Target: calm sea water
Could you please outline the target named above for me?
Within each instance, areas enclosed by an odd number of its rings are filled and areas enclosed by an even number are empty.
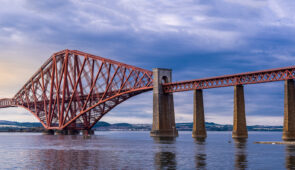
[[[295,146],[281,145],[253,144],[256,141],[281,141],[281,132],[250,132],[248,141],[232,141],[230,132],[208,132],[208,138],[204,141],[196,141],[191,136],[191,132],[180,132],[180,136],[174,140],[168,139],[155,139],[150,137],[148,132],[111,131],[113,132],[96,132],[94,136],[89,137],[77,136],[64,136],[54,135],[54,136],[30,133],[0,133],[0,169],[150,169],[235,169],[291,169],[295,168]]]

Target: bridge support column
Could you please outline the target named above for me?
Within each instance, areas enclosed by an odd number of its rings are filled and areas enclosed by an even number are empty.
[[[284,120],[283,135],[282,139],[285,140],[295,140],[295,89],[294,80],[287,80],[285,81],[284,98]]]
[[[233,126],[232,137],[235,138],[248,138],[248,134],[246,124],[245,106],[244,93],[244,89],[242,85],[238,85],[234,87],[234,111]]]
[[[203,100],[203,91],[201,90],[194,90],[194,106],[193,123],[193,128],[192,137],[195,138],[206,138],[207,136],[205,125],[204,109]]]
[[[155,68],[157,69],[153,69],[153,78],[154,76],[153,83],[153,124],[152,129],[150,133],[151,136],[160,137],[174,137],[178,136],[178,131],[176,130],[175,123],[175,118],[174,107],[173,94],[171,93],[167,93],[169,94],[164,93],[162,87],[161,83],[168,83],[172,81],[172,71],[169,69],[163,69]]]

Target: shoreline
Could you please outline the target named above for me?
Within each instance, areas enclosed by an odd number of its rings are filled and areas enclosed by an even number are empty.
[[[13,133],[17,132],[26,133],[30,133],[34,132],[35,133],[41,133],[47,130],[43,129],[32,129],[34,130],[30,129],[10,129],[8,130],[0,130],[0,133],[5,133],[9,132]],[[104,132],[111,131],[139,131],[139,132],[141,131],[150,132],[150,130],[144,130],[128,129],[116,129],[106,130],[92,129],[95,131],[100,131]],[[270,130],[250,130],[247,132],[281,132],[283,131],[272,130],[274,131]],[[231,130],[207,130],[207,132],[231,132]],[[178,131],[185,132],[190,132],[193,130],[182,130],[178,129]]]
[[[295,141],[256,141],[258,142],[254,142],[254,144],[271,144],[274,145],[272,144],[283,145],[295,145]]]

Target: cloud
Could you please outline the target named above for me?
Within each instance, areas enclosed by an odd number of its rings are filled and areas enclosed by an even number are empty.
[[[6,108],[4,109],[0,109],[0,120],[2,120],[17,121],[22,122],[38,122],[38,119],[30,113],[24,109],[22,108]]]
[[[295,13],[293,9],[294,2],[290,0],[274,0],[244,1],[240,0],[204,1],[181,0],[171,1],[149,0],[105,0],[99,1],[89,0],[85,1],[73,0],[55,1],[47,0],[43,1],[27,0],[1,0],[0,8],[0,97],[12,97],[18,90],[43,63],[52,53],[65,49],[76,49],[116,60],[148,69],[160,67],[173,69],[173,79],[177,81],[259,70],[292,65],[295,57],[294,41]],[[246,111],[249,116],[265,116],[272,120],[277,116],[282,116],[283,90],[282,83],[260,85],[245,86],[245,94],[247,105]],[[232,114],[233,88],[204,90],[205,109],[209,120],[226,122]],[[143,120],[147,122],[151,122],[152,106],[151,94],[143,94],[117,107],[103,119],[112,120],[129,120],[125,117],[132,117],[133,121]],[[192,92],[175,94],[176,121],[192,122]],[[250,122],[255,120],[249,118]],[[134,105],[135,101],[139,105]]]

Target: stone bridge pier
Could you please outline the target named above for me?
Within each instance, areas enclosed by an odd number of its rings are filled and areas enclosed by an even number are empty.
[[[192,137],[195,138],[203,139],[207,137],[207,135],[205,125],[204,107],[203,100],[203,91],[201,90],[194,90],[193,107],[193,126]]]
[[[173,94],[172,92],[164,93],[163,89],[162,84],[172,82],[172,71],[169,69],[163,69],[157,68],[153,70],[153,74],[154,78],[153,85],[153,124],[150,136],[167,137],[174,137],[178,136],[178,131],[176,130],[175,119],[174,107]],[[293,79],[285,80],[284,95],[284,121],[283,134],[282,139],[295,141],[295,83]],[[244,139],[248,138],[248,133],[246,121],[245,105],[244,92],[244,85],[234,85],[234,100],[233,123],[232,138],[237,139]],[[194,97],[193,104],[194,108],[193,115],[193,126],[192,137],[205,139],[207,136],[205,125],[204,104],[203,101],[203,89],[198,89],[194,91]]]
[[[240,139],[247,138],[248,134],[246,124],[245,104],[244,95],[244,90],[242,85],[238,85],[234,87],[234,112],[232,137]],[[194,90],[194,105],[193,124],[193,128],[192,137],[197,138],[206,138],[207,136],[205,125],[204,107],[203,100],[203,94],[202,90]]]
[[[151,136],[156,137],[174,137],[178,136],[178,131],[176,130],[175,121],[174,104],[173,97],[173,93],[164,93],[163,91],[162,84],[172,82],[172,70],[168,69],[164,69],[156,68],[154,69],[153,70],[153,77],[154,75],[153,84],[153,122],[152,129],[150,133]]]
[[[295,140],[295,91],[294,80],[292,79],[290,80],[285,80],[284,93],[284,121],[283,134],[282,139],[285,140]]]
[[[243,85],[236,85],[234,88],[234,109],[233,126],[232,137],[235,138],[248,138],[248,133],[246,125],[246,121],[245,106],[244,93],[244,89]]]

